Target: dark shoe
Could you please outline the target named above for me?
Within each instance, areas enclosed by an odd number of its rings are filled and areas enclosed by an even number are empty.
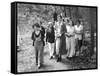
[[[38,62],[36,60],[36,66],[38,66]]]
[[[75,55],[76,56],[71,57],[75,59],[79,57]]]
[[[53,59],[53,55],[52,57],[51,55],[50,60]]]
[[[73,58],[71,57],[67,57],[68,60],[69,58],[69,60]]]
[[[61,60],[61,57],[58,57],[57,60],[57,62],[61,62],[62,58]]]
[[[38,69],[39,69],[43,67],[43,64],[39,64],[41,65],[38,65]]]
[[[66,57],[67,60],[69,57]]]

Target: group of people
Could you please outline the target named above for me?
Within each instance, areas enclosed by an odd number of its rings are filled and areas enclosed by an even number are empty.
[[[33,26],[34,31],[33,31],[32,35],[33,45],[35,50],[36,62],[36,66],[37,64],[38,68],[41,68],[43,65],[43,59],[44,47],[47,43],[48,47],[47,51],[48,50],[49,51],[50,59],[54,59],[54,58],[58,61],[56,62],[61,62],[62,58],[61,56],[62,54],[60,52],[61,45],[61,41],[62,37],[65,37],[66,49],[67,52],[66,57],[68,59],[70,59],[76,56],[79,56],[79,53],[81,49],[82,43],[83,27],[83,26],[80,20],[77,20],[76,24],[75,26],[71,18],[69,17],[63,17],[60,15],[58,15],[56,19],[54,18],[55,19],[51,22],[48,22],[47,28],[46,29],[41,25],[43,24],[35,23]],[[55,51],[55,55],[54,53]]]

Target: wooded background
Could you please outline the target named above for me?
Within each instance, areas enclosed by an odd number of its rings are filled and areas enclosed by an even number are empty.
[[[18,4],[17,7],[18,14],[17,17],[18,21],[17,19],[18,23],[17,29],[18,35],[20,35],[22,37],[31,37],[32,31],[32,25],[37,22],[41,22],[40,21],[44,23],[42,24],[46,27],[48,22],[53,20],[53,15],[56,11],[58,15],[62,13],[63,15],[63,16],[67,17],[71,17],[75,25],[77,23],[75,22],[79,19],[83,22],[84,30],[85,31],[89,31],[91,35],[91,41],[93,45],[94,43],[94,33],[95,33],[97,29],[96,30],[97,24],[97,8],[93,7],[94,8],[90,7],[86,7],[76,6],[78,7],[74,6],[66,6],[50,5],[34,4]]]
[[[93,31],[96,31],[96,24],[97,26],[96,21],[96,8],[86,7],[82,7],[66,6],[61,6],[47,5],[27,4],[18,4],[18,9],[17,7],[18,11],[18,27],[21,35],[22,34],[27,34],[25,33],[29,31],[28,30],[32,29],[32,25],[36,22],[39,21],[37,22],[41,21],[44,22],[45,26],[47,22],[52,20],[54,12],[56,11],[58,15],[61,13],[63,13],[64,16],[71,17],[75,24],[77,19],[78,19],[82,20],[84,25],[84,29],[89,30],[91,27],[92,24],[94,29]]]

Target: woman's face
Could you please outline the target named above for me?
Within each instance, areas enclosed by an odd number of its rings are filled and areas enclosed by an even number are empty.
[[[40,28],[35,26],[34,29],[36,31],[40,31]]]
[[[69,24],[69,19],[66,18],[65,20],[65,24]]]
[[[48,28],[48,31],[51,32],[51,23]]]
[[[78,27],[79,26],[79,22],[77,22]]]
[[[60,23],[61,19],[60,16],[58,16],[58,20]]]
[[[72,22],[73,21],[69,20],[68,25],[71,26],[72,26]]]

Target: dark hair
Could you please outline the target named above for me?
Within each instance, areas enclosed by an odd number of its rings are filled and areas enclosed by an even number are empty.
[[[44,22],[40,21],[40,25]]]
[[[74,21],[72,21],[72,26],[74,26]]]
[[[31,27],[34,28],[35,27],[40,28],[40,25],[37,23],[36,23]]]
[[[82,22],[80,20],[76,20],[78,21],[76,22],[80,24]]]
[[[68,18],[67,20],[68,24],[70,20]]]
[[[60,19],[62,19],[62,16],[60,14]]]

